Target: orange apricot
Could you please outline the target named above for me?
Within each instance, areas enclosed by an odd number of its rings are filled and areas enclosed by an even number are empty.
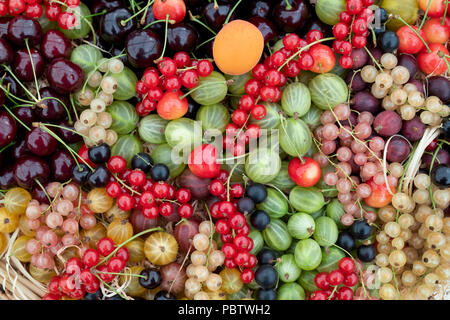
[[[249,72],[259,61],[264,48],[264,41],[263,36],[259,29],[249,22],[242,20],[234,20],[224,26],[219,32],[214,40],[213,49],[213,57],[218,68],[224,73],[230,75],[240,75]]]

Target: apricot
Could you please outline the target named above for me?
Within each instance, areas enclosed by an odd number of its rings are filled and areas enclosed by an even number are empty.
[[[256,26],[244,20],[234,20],[224,26],[219,32],[214,40],[213,49],[213,57],[218,68],[224,73],[230,75],[241,75],[250,71],[259,61],[264,48],[264,39],[262,34]]]

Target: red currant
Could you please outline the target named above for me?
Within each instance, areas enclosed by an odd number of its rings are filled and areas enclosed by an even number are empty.
[[[341,56],[339,62],[342,68],[346,69],[350,69],[353,65],[353,59],[349,56]]]
[[[114,273],[118,273],[119,272],[125,267],[125,262],[121,259],[116,257],[113,257],[108,261],[107,266],[108,272]]]
[[[181,83],[185,88],[191,89],[197,87],[199,82],[199,77],[198,73],[194,70],[187,70],[183,72],[180,77]]]
[[[76,18],[74,14],[66,11],[59,14],[57,21],[59,25],[62,29],[68,30],[72,30],[75,25],[76,21]]]
[[[181,87],[182,83],[180,79],[176,76],[169,76],[171,77],[167,77],[164,82],[164,87],[166,91],[172,91],[177,92]]]
[[[298,64],[299,62],[299,67],[303,70],[308,70],[312,68],[314,64],[314,59],[311,54],[307,52],[303,52],[300,56],[299,59]]]
[[[230,226],[228,222],[224,219],[223,219],[216,221],[216,231],[220,234],[226,234],[230,232]]]
[[[249,257],[249,253],[246,251],[238,251],[235,257],[234,256],[234,261],[237,265],[241,267],[248,263]]]
[[[176,194],[176,198],[178,202],[182,203],[186,203],[190,201],[191,197],[191,193],[189,189],[185,188],[181,188],[177,190]]]
[[[243,196],[244,192],[244,189],[242,185],[240,184],[233,184],[231,187],[230,191],[230,195],[235,198],[239,198]],[[248,133],[248,130],[247,131]]]
[[[283,39],[283,44],[286,49],[292,51],[297,50],[297,49],[300,45],[300,37],[294,33],[293,33],[286,35]]]
[[[343,286],[338,289],[337,294],[336,296],[338,300],[353,300],[353,291],[348,287]]]
[[[344,11],[342,12],[341,12],[339,16],[340,22],[341,22],[348,25],[351,22],[352,18],[352,14],[351,16],[348,12]]]
[[[294,60],[292,60],[288,62],[283,69],[283,71],[287,77],[289,77],[293,78],[299,75],[299,74],[301,70],[298,62]]]
[[[233,261],[235,260],[231,258],[229,259],[225,259],[224,264],[225,267],[229,269],[237,268],[235,267],[237,266],[236,263]]]
[[[363,35],[368,29],[367,23],[365,19],[361,18],[359,18],[355,20],[352,26],[352,30],[355,34],[356,35]]]
[[[316,274],[314,281],[316,285],[319,289],[326,290],[327,290],[330,288],[330,284],[328,280],[328,274],[325,272],[318,272],[320,273]]]
[[[105,188],[107,194],[112,198],[116,198],[122,193],[122,189],[119,183],[115,181],[111,181],[113,182],[109,182]]]
[[[359,13],[363,8],[362,0],[347,0],[346,9],[347,7],[347,12],[352,15],[355,15]]]
[[[146,176],[144,172],[142,170],[138,169],[133,169],[127,179],[131,186],[135,186],[138,187],[143,185],[146,181]]]
[[[59,286],[60,277],[58,276],[53,276],[48,285],[48,289],[49,293],[54,294],[60,294],[61,292]]]
[[[367,38],[364,36],[354,36],[352,39],[352,43],[355,48],[359,49],[364,47],[367,43]]]
[[[245,86],[245,90],[248,95],[253,97],[257,97],[262,87],[262,86],[261,82],[255,79],[250,79],[246,82]],[[253,100],[253,105],[254,103],[254,98]],[[241,102],[242,104],[242,100],[241,98]]]
[[[240,276],[243,283],[248,284],[252,282],[254,278],[254,274],[253,270],[249,269],[244,269],[241,273],[241,275]]]
[[[351,287],[355,286],[357,284],[359,280],[357,275],[355,274],[357,273],[351,273],[347,275],[344,278],[343,284],[346,286]]]
[[[257,64],[252,70],[253,79],[254,78],[258,80],[263,80],[264,78],[265,73],[269,70],[268,69],[264,64]]]
[[[120,156],[112,156],[108,161],[107,166],[108,164],[108,169],[113,173],[119,173],[123,172],[126,168],[127,164],[126,160],[122,157]]]
[[[341,40],[345,39],[348,35],[350,31],[348,25],[342,22],[338,23],[333,27],[333,34],[337,40]]]
[[[327,275],[327,279],[330,285],[335,286],[337,286],[341,284],[344,280],[344,275],[341,271],[337,270],[333,270]]]
[[[267,113],[266,109],[263,105],[257,104],[259,105],[255,105],[251,112],[252,117],[256,120],[261,120],[265,118]]]
[[[273,64],[277,67],[280,67],[286,60],[286,55],[280,50],[279,50],[272,54],[272,60]]]
[[[175,61],[170,58],[166,57],[164,57],[158,64],[157,66],[159,71],[165,76],[168,77],[176,74],[177,69],[177,65]]]
[[[231,243],[233,240],[233,235],[230,233],[226,233],[228,234],[221,234],[220,237],[222,242],[225,243]]]
[[[151,190],[155,197],[159,199],[167,199],[169,192],[169,186],[166,182],[160,181],[152,185],[152,190]]]
[[[112,239],[106,237],[101,239],[100,239],[97,244],[97,249],[99,253],[103,256],[107,256],[113,252],[115,247],[115,245]]]
[[[232,117],[231,117],[233,122],[240,127],[241,127],[246,123],[248,115],[247,114],[244,110],[240,109],[238,109],[233,112]]]
[[[153,219],[157,218],[159,214],[159,210],[158,206],[154,205],[150,206],[148,206],[143,208],[142,210],[142,214],[143,214],[145,218],[149,219]]]
[[[191,204],[185,203],[186,204],[182,204],[178,209],[178,213],[181,218],[190,219],[188,218],[192,217],[194,210]]]
[[[246,219],[244,215],[240,213],[236,213],[230,218],[230,222],[229,223],[231,228],[232,228],[235,230],[237,230],[243,227],[246,223]]]
[[[225,188],[223,184],[224,183],[219,180],[215,179],[216,180],[211,181],[209,188],[212,195],[217,196],[221,195],[225,190]]]
[[[25,15],[30,18],[39,18],[41,17],[43,13],[43,9],[41,5],[36,3],[37,4],[28,4],[26,7],[25,11]]]
[[[323,39],[323,35],[321,31],[314,29],[312,30],[311,30],[307,33],[305,38],[308,43],[312,43],[317,41]]]
[[[117,205],[120,209],[124,211],[128,211],[132,210],[135,204],[135,199],[129,194],[125,192],[124,192],[117,197],[116,201]]]
[[[265,81],[266,85],[271,86],[278,86],[281,80],[281,76],[279,71],[273,69],[266,72],[264,78],[265,76]]]
[[[224,254],[226,259],[231,259],[235,257],[237,253],[237,250],[233,243],[226,243],[224,245],[223,243],[222,249],[221,249]]]
[[[213,71],[213,67],[212,63],[208,60],[204,59],[206,60],[200,60],[197,65],[197,71],[200,76],[205,77],[209,76],[212,72]]]
[[[83,263],[82,262],[79,258],[73,257],[67,261],[65,266],[66,272],[67,274],[71,275],[80,273],[83,267]]]
[[[119,258],[126,263],[128,262],[130,257],[128,249],[125,247],[120,247],[117,251],[115,255],[115,257]]]
[[[187,67],[190,63],[190,59],[189,54],[183,51],[179,51],[181,52],[177,52],[174,56],[173,59],[176,63],[179,68],[183,68]]]
[[[238,235],[234,238],[233,243],[238,250],[249,251],[250,241],[250,240],[247,236],[243,235]]]
[[[98,264],[99,263],[100,255],[98,251],[94,249],[87,249],[83,255],[82,260],[83,263],[85,267],[90,268],[91,268]]]
[[[246,112],[249,113],[255,104],[255,100],[252,96],[247,94],[248,95],[244,95],[240,98],[239,105],[239,109],[241,109]],[[261,89],[258,89],[258,93],[259,95],[259,90]],[[255,80],[255,81],[259,82],[256,80]],[[252,80],[254,80],[253,78]]]
[[[354,260],[348,257],[343,257],[345,258],[340,259],[338,263],[338,268],[345,274],[350,274],[354,272],[355,272],[356,266]]]
[[[161,215],[166,217],[170,216],[173,212],[173,208],[172,204],[171,204],[167,202],[163,202],[159,207],[159,211]]]

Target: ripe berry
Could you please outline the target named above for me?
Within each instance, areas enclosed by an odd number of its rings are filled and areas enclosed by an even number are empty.
[[[323,35],[321,31],[314,29],[312,30],[311,30],[307,33],[305,38],[308,43],[312,43],[322,39],[323,37]]]
[[[276,67],[280,67],[286,60],[286,55],[280,50],[279,50],[272,54],[272,62]]]
[[[177,69],[177,65],[174,60],[170,59],[172,58],[164,57],[158,64],[157,66],[159,71],[165,76],[168,77],[176,74]]]
[[[359,280],[357,275],[355,274],[357,273],[351,273],[347,275],[344,278],[343,284],[346,286],[351,287],[355,286],[357,284]]]
[[[178,68],[182,68],[187,67],[190,63],[190,59],[189,54],[183,51],[180,51],[175,54],[173,58],[176,63],[178,67]]]
[[[121,271],[125,266],[125,262],[121,259],[117,257],[114,257],[110,259],[107,264],[108,272],[115,273],[117,273]]]
[[[176,197],[177,201],[181,203],[185,203],[189,202],[189,201],[191,197],[191,193],[189,189],[183,188],[179,188],[176,193]]]
[[[230,259],[234,258],[237,253],[237,250],[234,244],[229,243],[225,243],[222,247],[222,249],[221,249],[224,254],[226,259]]]
[[[187,70],[183,72],[180,77],[181,83],[184,87],[190,89],[194,88],[198,85],[199,81],[199,77],[198,73],[194,70]]]
[[[135,199],[129,194],[125,192],[123,193],[117,197],[116,201],[117,205],[120,209],[124,211],[128,211],[132,210],[135,204]]]
[[[110,173],[121,173],[126,169],[127,163],[125,159],[123,157],[119,156],[112,156],[108,161],[107,165],[109,170],[112,172]]]
[[[223,219],[216,221],[216,231],[220,234],[226,234],[230,232],[230,226],[228,222],[224,219]]]
[[[151,192],[155,195],[156,198],[161,199],[166,199],[169,193],[169,187],[167,183],[160,181],[154,184],[153,184]]]
[[[159,207],[155,205],[151,205],[151,206],[144,207],[142,210],[143,215],[148,219],[154,219],[158,217],[159,213]]]
[[[147,69],[144,73],[143,78],[142,76],[142,81],[144,84],[146,88],[150,89],[158,87],[158,86],[160,83],[160,79],[158,71],[156,69],[152,68],[153,69]]]
[[[317,287],[323,290],[327,290],[330,288],[330,284],[328,280],[328,274],[325,272],[321,272],[315,275],[314,281]]]
[[[363,8],[362,0],[347,0],[346,9],[347,7],[347,12],[352,15],[355,15],[359,13]]]
[[[225,192],[225,188],[223,184],[224,183],[219,180],[215,179],[216,180],[211,181],[209,188],[210,189],[210,193],[215,196],[218,196]]]
[[[255,105],[251,112],[252,117],[256,120],[261,120],[265,118],[267,113],[266,108],[262,105],[258,105],[260,104],[256,105]]]
[[[363,35],[368,29],[367,23],[364,18],[359,18],[355,20],[352,27],[352,31],[356,34],[354,35]]]
[[[336,296],[338,300],[353,300],[353,291],[348,287],[347,287],[343,286],[345,287],[340,287],[337,292],[337,296]]]
[[[231,187],[230,191],[230,195],[235,198],[239,198],[243,196],[244,192],[244,189],[242,185],[240,184],[233,184]],[[247,131],[248,133],[248,130]]]
[[[119,258],[125,262],[125,263],[128,262],[128,261],[130,257],[128,249],[126,247],[122,247],[118,249],[115,255],[115,257]]]
[[[105,188],[107,194],[112,198],[116,198],[122,193],[122,189],[119,183],[115,181],[110,181]]]
[[[340,22],[344,23],[348,25],[351,22],[352,18],[352,17],[348,12],[344,11],[342,12],[341,12],[339,16]]]
[[[115,246],[113,240],[105,237],[105,238],[100,239],[97,244],[97,249],[99,253],[103,256],[108,256],[113,251]]]
[[[247,114],[244,110],[240,109],[238,109],[234,111],[232,115],[232,120],[237,126],[241,127],[244,125],[247,120],[248,115]]]
[[[240,213],[236,213],[230,218],[229,223],[230,227],[234,229],[235,230],[237,230],[243,227],[246,223],[246,219],[244,215]]]
[[[353,59],[349,56],[341,56],[341,57],[339,61],[339,65],[340,64],[342,68],[346,69],[350,69],[353,65]]]
[[[244,269],[241,273],[240,277],[241,277],[242,282],[248,284],[252,282],[254,278],[254,274],[253,270],[249,269]]]
[[[194,210],[192,206],[190,204],[186,203],[184,204],[182,204],[178,209],[178,213],[181,218],[185,218],[186,219],[190,218],[193,214]]]
[[[350,274],[354,272],[356,267],[354,260],[348,257],[347,257],[340,259],[338,263],[338,268],[345,274]]]
[[[300,37],[294,33],[293,33],[286,35],[283,39],[283,44],[286,49],[292,51],[297,50],[300,44]]]
[[[265,83],[269,86],[278,86],[281,80],[281,73],[276,70],[271,70],[267,71],[264,77],[264,79]]]
[[[337,38],[335,39],[341,40],[345,39],[348,35],[350,31],[348,25],[344,23],[340,22],[341,23],[337,23],[333,28],[333,35]]]
[[[367,43],[367,38],[363,36],[356,36],[352,38],[352,43],[355,48],[360,49],[358,48],[363,48]]]
[[[314,59],[311,54],[307,53],[308,52],[304,52],[300,55],[299,60],[299,67],[303,70],[309,70],[314,64]]]
[[[337,270],[333,270],[327,275],[327,279],[330,285],[335,286],[340,285],[344,280],[344,275],[341,271]]]
[[[245,111],[247,113],[251,111],[255,104],[255,100],[252,96],[248,94],[249,95],[244,95],[240,98],[239,105],[239,109],[241,109]],[[259,94],[261,86],[262,87],[259,81],[252,79],[250,79],[256,81],[258,86],[256,94],[254,96],[260,95]]]
[[[131,186],[135,186],[137,187],[141,186],[145,183],[146,179],[146,175],[145,174],[142,170],[138,169],[134,169],[136,170],[132,170],[130,174],[127,179]]]
[[[245,265],[248,262],[249,258],[249,253],[246,251],[238,251],[238,252],[234,258],[234,260],[237,265],[241,267]]]
[[[213,71],[213,67],[212,63],[208,60],[204,59],[206,60],[200,60],[197,65],[197,71],[200,76],[205,77],[209,76],[212,72]]]
[[[258,80],[263,80],[264,78],[265,73],[269,70],[268,69],[264,64],[257,64],[252,70],[253,79],[254,78]]]
[[[250,243],[250,238],[244,235],[238,235],[234,238],[233,243],[238,250],[242,250],[249,251]]]
[[[166,217],[171,215],[173,212],[173,207],[170,203],[166,202],[163,202],[159,207],[159,211],[161,215]]]

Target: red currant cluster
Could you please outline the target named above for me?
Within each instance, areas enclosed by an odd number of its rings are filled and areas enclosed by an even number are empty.
[[[220,176],[210,183],[210,193],[222,199],[212,204],[210,209],[212,218],[216,219],[215,228],[220,237],[223,244],[221,249],[225,256],[224,264],[226,268],[232,269],[238,267],[241,269],[241,280],[245,283],[250,283],[254,277],[254,273],[252,269],[256,266],[257,262],[256,256],[249,253],[254,247],[253,241],[248,235],[250,231],[245,215],[238,211],[237,206],[237,200],[244,195],[244,190],[242,185],[238,184],[234,184],[230,189],[229,193],[231,200],[226,200],[227,196],[227,192],[224,186],[228,177],[228,173],[222,170]]]
[[[120,247],[113,256],[110,256],[116,249],[114,242],[109,238],[103,238],[98,241],[97,249],[87,249],[84,253],[81,259],[74,257],[69,259],[66,263],[64,273],[58,276],[54,276],[51,280],[48,287],[49,293],[44,296],[42,300],[59,300],[64,296],[76,299],[80,299],[87,293],[94,293],[99,290],[101,282],[110,283],[116,278],[117,274],[123,271],[129,259],[129,251],[124,247]],[[105,257],[100,261],[101,256]]]
[[[354,295],[351,287],[354,287],[359,281],[356,271],[356,265],[353,259],[346,257],[338,261],[338,269],[330,271],[329,273],[323,272],[316,274],[314,281],[316,285],[320,290],[313,292],[310,297],[310,300],[353,300]]]
[[[141,116],[146,116],[152,111],[156,109],[158,101],[162,100],[166,93],[173,92],[179,92],[182,86],[187,89],[192,89],[198,86],[199,82],[199,77],[207,77],[213,72],[213,64],[208,59],[200,60],[191,60],[189,56],[186,52],[177,52],[173,58],[165,57],[157,63],[157,68],[150,67],[145,70],[141,80],[136,83],[136,90],[143,100],[136,105],[136,111]]]
[[[194,211],[192,205],[188,203],[191,197],[191,192],[187,189],[183,188],[176,190],[174,186],[164,181],[158,181],[156,182],[151,179],[147,178],[146,174],[140,169],[128,169],[126,166],[126,160],[120,156],[112,156],[107,163],[109,171],[116,175],[116,178],[108,183],[106,187],[106,191],[109,196],[116,199],[117,206],[124,211],[128,211],[134,209],[140,209],[146,218],[151,219],[157,218],[159,214],[166,217],[171,215],[178,204],[178,214],[183,218],[190,218]]]
[[[346,8],[347,10],[340,13],[340,22],[333,27],[333,34],[336,39],[333,44],[333,51],[342,55],[339,62],[343,68],[348,69],[353,66],[353,60],[350,56],[354,48],[359,49],[365,47],[367,43],[367,38],[370,32],[368,26],[374,18],[374,11],[368,8],[370,6],[374,4],[374,0],[347,0]]]
[[[75,15],[71,12],[63,11],[62,7],[75,8],[79,6],[80,0],[62,0],[57,3],[52,0],[44,0],[45,12],[46,17],[51,21],[57,21],[60,27],[64,29],[71,29],[75,25],[76,19]],[[23,13],[26,16],[30,18],[40,18],[44,11],[43,5],[41,0],[0,0],[0,16],[2,17],[8,15],[17,16]]]

